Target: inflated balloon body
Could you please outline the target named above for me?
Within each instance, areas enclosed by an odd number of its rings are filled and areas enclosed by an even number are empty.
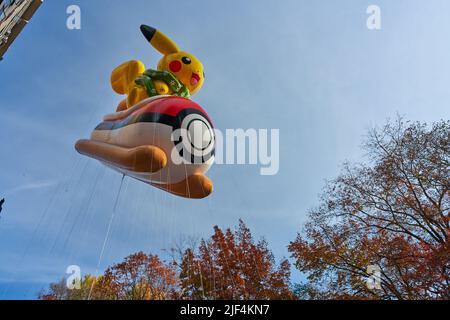
[[[90,139],[80,140],[75,145],[77,152],[98,160],[117,171],[176,195],[188,198],[204,198],[213,191],[213,183],[204,175],[214,162],[215,140],[212,122],[206,112],[197,104],[188,98],[202,86],[204,78],[202,65],[194,56],[182,51],[167,37],[153,28],[142,26],[141,30],[152,45],[165,55],[158,65],[158,70],[146,70],[140,61],[130,61],[120,66],[113,71],[111,78],[113,88],[116,92],[129,95],[119,106],[116,113],[106,115],[103,122],[98,125],[92,133]]]

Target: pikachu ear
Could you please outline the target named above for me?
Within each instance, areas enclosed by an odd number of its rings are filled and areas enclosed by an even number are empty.
[[[140,29],[143,34],[153,47],[157,50],[164,55],[179,52],[180,50],[176,44],[169,38],[164,34],[158,30],[146,25],[141,25]]]

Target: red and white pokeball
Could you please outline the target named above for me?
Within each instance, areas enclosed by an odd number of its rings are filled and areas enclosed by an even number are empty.
[[[166,153],[168,162],[164,168],[155,173],[135,172],[116,167],[109,163],[105,164],[122,173],[148,183],[157,184],[171,184],[179,182],[194,174],[205,174],[214,162],[215,142],[214,128],[208,115],[200,106],[191,100],[175,96],[157,96],[146,99],[129,109],[105,116],[104,121],[97,126],[91,135],[91,140],[126,148],[132,148],[147,145],[152,145],[160,148]]]

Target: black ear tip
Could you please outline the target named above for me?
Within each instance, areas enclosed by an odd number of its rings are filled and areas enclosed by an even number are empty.
[[[140,28],[141,31],[147,40],[150,42],[157,30],[155,28],[145,25],[141,25]]]

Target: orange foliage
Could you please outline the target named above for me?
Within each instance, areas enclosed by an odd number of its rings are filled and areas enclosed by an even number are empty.
[[[347,164],[340,176],[329,184],[322,197],[322,205],[311,213],[304,230],[289,247],[298,269],[308,274],[308,283],[300,287],[298,291],[303,298],[330,299],[450,299],[450,229],[449,225],[450,195],[450,122],[441,121],[429,129],[424,125],[403,123],[400,118],[396,123],[389,124],[381,130],[374,130],[366,144],[371,163],[367,165],[353,166]],[[381,290],[369,289],[366,282],[371,275],[366,271],[369,265],[377,266],[381,271]]]
[[[286,259],[277,267],[274,262],[274,258],[265,241],[255,243],[249,230],[241,220],[238,228],[234,233],[229,229],[224,232],[218,227],[214,227],[214,234],[208,241],[202,240],[197,253],[190,248],[184,253],[180,267],[181,271],[180,275],[183,297],[190,299],[290,299],[294,297],[289,288],[290,268],[290,263]]]

